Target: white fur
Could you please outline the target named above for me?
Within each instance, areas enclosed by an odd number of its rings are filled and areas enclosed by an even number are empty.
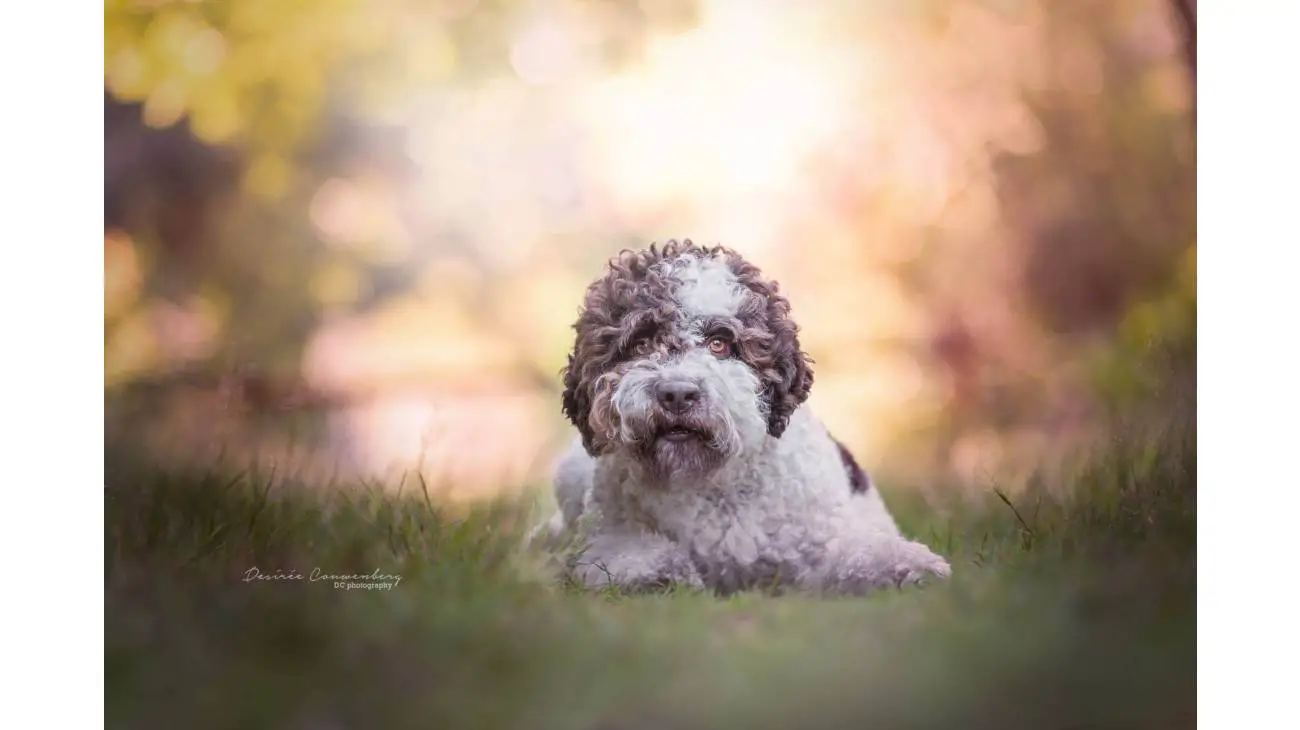
[[[565,520],[563,530],[574,530],[586,542],[571,566],[574,578],[591,589],[614,585],[635,589],[675,582],[726,593],[754,588],[816,590],[854,594],[921,581],[927,575],[945,577],[951,572],[946,562],[923,545],[903,538],[876,490],[852,495],[844,466],[829,434],[806,406],[797,410],[781,438],[766,436],[756,453],[728,462],[722,469],[696,483],[673,483],[661,489],[643,489],[635,462],[613,455],[593,459],[579,447],[570,449],[557,472],[556,490],[570,495],[585,490],[584,511],[578,521]]]
[[[683,256],[665,263],[672,269],[674,276],[681,282],[675,297],[684,313],[693,317],[703,317],[713,315],[734,315],[743,300],[744,291],[726,262],[715,258],[701,259],[694,256]]]

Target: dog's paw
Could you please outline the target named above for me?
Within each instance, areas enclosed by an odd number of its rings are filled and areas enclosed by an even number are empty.
[[[644,576],[617,584],[620,590],[626,593],[635,594],[665,593],[680,589],[703,590],[704,586],[698,575],[679,573],[664,574]]]
[[[935,579],[947,579],[951,574],[951,566],[923,544],[902,540],[891,540],[885,543],[858,545],[854,550],[841,553],[839,560],[834,562],[824,582],[824,587],[834,593],[845,595],[866,595],[878,590],[925,584]]]
[[[677,588],[704,589],[704,583],[694,565],[688,557],[674,551],[636,555],[625,554],[606,559],[583,556],[570,562],[570,573],[575,582],[591,590],[604,590],[613,588],[626,593],[650,593],[663,592]]]
[[[890,574],[895,586],[900,587],[915,585],[923,585],[935,579],[948,579],[951,575],[951,566],[946,560],[921,543],[907,542],[898,550]]]
[[[656,573],[646,573],[612,572],[604,565],[577,565],[571,574],[578,584],[592,591],[614,590],[626,594],[641,594],[664,593],[680,588],[695,589],[703,589],[704,585],[697,575],[670,572]]]

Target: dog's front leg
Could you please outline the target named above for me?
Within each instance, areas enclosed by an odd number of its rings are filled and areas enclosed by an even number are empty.
[[[818,587],[827,592],[842,595],[865,595],[875,590],[920,584],[934,578],[945,579],[951,575],[951,568],[947,561],[922,544],[895,535],[878,534],[868,537],[839,540],[830,546],[826,562],[818,577]]]
[[[569,571],[572,578],[586,589],[596,590],[612,587],[631,592],[649,592],[663,590],[675,585],[703,588],[704,584],[699,573],[686,550],[661,535],[636,532],[607,532],[593,535],[582,550],[569,559]]]

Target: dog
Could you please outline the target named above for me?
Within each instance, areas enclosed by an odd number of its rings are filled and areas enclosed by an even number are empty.
[[[559,509],[537,533],[553,542],[569,537],[564,569],[568,580],[593,591],[612,587],[632,593],[687,587],[726,595],[751,589],[775,593],[793,590],[855,596],[950,576],[950,565],[926,546],[903,536],[870,478],[805,404],[813,384],[812,360],[799,347],[798,328],[777,285],[735,251],[721,246],[701,247],[687,239],[620,253],[588,289],[575,326],[576,340],[563,373],[562,410],[578,432],[554,468],[554,490]]]

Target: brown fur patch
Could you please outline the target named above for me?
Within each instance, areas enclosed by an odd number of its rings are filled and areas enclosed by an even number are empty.
[[[871,487],[871,479],[859,465],[847,447],[840,441],[831,437],[838,449],[841,459],[850,481],[850,492],[860,494],[868,492]]]

